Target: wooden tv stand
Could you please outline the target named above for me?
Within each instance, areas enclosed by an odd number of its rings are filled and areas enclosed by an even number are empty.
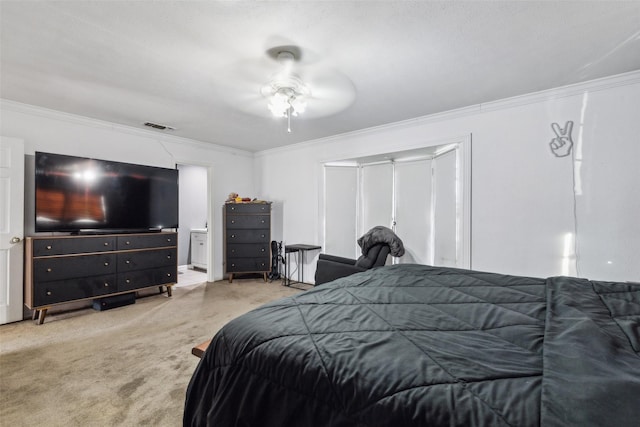
[[[24,296],[26,306],[34,311],[33,318],[37,318],[37,323],[42,324],[49,308],[55,305],[128,293],[147,288],[160,287],[166,286],[168,296],[171,297],[171,288],[177,281],[177,233],[173,232],[68,236],[26,237]]]

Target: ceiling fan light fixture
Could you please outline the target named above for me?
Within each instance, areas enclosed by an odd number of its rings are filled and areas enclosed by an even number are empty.
[[[261,94],[268,99],[267,107],[274,117],[284,117],[288,118],[288,132],[291,132],[290,127],[290,120],[291,116],[295,117],[305,112],[307,105],[307,100],[311,94],[309,89],[299,76],[291,71],[291,65],[294,59],[293,55],[288,52],[279,52],[278,59],[285,68],[279,73],[275,74],[270,82],[262,88]]]
[[[307,100],[310,95],[310,91],[306,85],[296,76],[292,75],[285,79],[282,78],[274,79],[262,89],[262,95],[268,99],[268,108],[275,117],[286,117],[288,109],[292,109],[291,113],[295,115],[303,113],[306,108]]]
[[[306,98],[299,98],[295,97],[297,98],[292,99],[290,103],[291,106],[297,117],[298,114],[302,114],[305,112],[307,105]]]
[[[289,101],[289,97],[285,94],[281,92],[275,92],[270,98],[267,106],[270,112],[276,117],[286,117],[287,111],[290,107]]]

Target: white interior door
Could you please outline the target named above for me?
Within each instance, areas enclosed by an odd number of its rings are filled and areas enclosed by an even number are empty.
[[[0,137],[0,324],[23,320],[23,263],[24,197],[24,145],[22,140],[12,138]]]
[[[389,162],[376,164],[364,165],[361,168],[361,198],[360,211],[362,220],[359,229],[358,237],[362,235],[372,228],[379,225],[392,228],[393,224],[393,164]]]
[[[405,254],[398,259],[398,263],[433,264],[431,203],[432,199],[431,159],[423,159],[413,161],[395,162],[395,233],[402,239],[405,249]]]
[[[433,186],[434,190],[433,205],[434,243],[434,265],[440,266],[461,267],[458,251],[461,242],[458,236],[459,213],[458,194],[456,186],[457,181],[456,176],[456,149],[433,158]]]
[[[403,241],[406,254],[400,258],[392,258],[393,263],[413,263],[471,268],[471,135],[432,145],[419,150],[380,154],[366,157],[346,159],[334,162],[341,165],[331,170],[325,164],[325,177],[321,203],[324,220],[323,238],[325,243],[324,250],[328,253],[334,253],[349,257],[358,257],[361,253],[356,245],[356,253],[341,252],[341,248],[348,248],[351,243],[374,226],[383,225],[393,229]],[[345,167],[354,165],[360,170],[355,178]],[[353,182],[358,182],[354,198]],[[356,234],[352,232],[354,219]]]
[[[358,236],[356,228],[357,220],[357,174],[358,170],[356,166],[325,166],[325,227],[323,251],[329,254],[352,258],[356,249]]]

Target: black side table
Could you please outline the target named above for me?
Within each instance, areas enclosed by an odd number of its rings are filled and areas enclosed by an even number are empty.
[[[320,250],[322,246],[303,244],[294,244],[292,245],[285,245],[285,267],[283,285],[289,286],[293,283],[304,283],[304,274],[305,252],[313,250]],[[298,282],[292,282],[289,276],[290,272],[289,263],[290,265],[290,258],[289,254],[295,252],[296,254],[296,259]]]

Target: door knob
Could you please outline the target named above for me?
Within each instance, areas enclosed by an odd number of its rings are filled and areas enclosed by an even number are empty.
[[[10,243],[15,244],[15,243],[19,243],[21,240],[21,238],[19,237],[13,237],[10,241]]]

